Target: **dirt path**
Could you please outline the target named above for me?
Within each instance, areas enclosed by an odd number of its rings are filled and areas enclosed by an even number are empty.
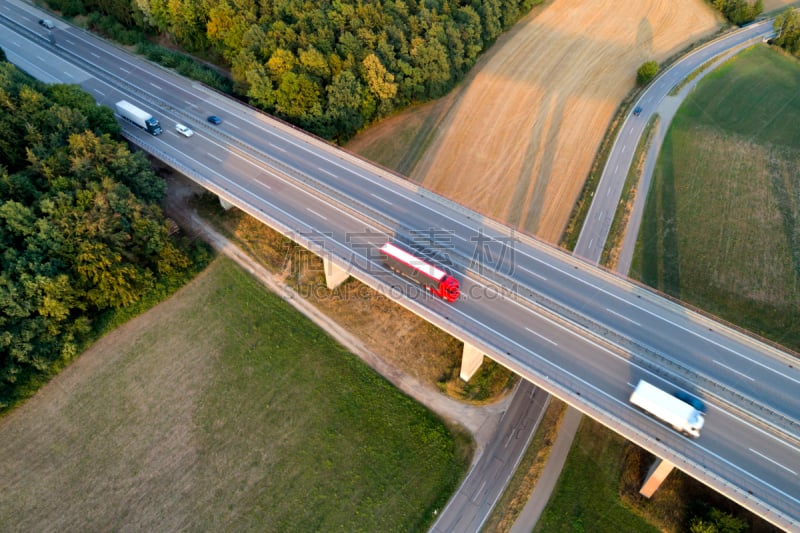
[[[426,186],[469,207],[553,242],[559,240],[610,120],[622,100],[634,85],[636,68],[647,59],[663,60],[696,40],[717,30],[719,23],[716,13],[702,0],[645,0],[633,3],[626,0],[580,0],[569,2],[554,2],[536,10],[500,40],[474,70],[412,176]]]

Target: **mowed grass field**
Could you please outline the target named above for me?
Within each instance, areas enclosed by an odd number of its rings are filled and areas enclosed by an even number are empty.
[[[800,91],[800,62],[761,45],[740,54],[704,79],[679,110],[662,148],[642,227],[631,276],[791,348],[800,351]]]
[[[0,531],[198,530],[205,531],[424,531],[466,471],[469,445],[466,438],[452,435],[439,419],[403,394],[227,259],[217,258],[205,272],[170,299],[101,339],[33,398],[0,421]]]

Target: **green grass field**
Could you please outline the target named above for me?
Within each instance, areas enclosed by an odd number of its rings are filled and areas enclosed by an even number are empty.
[[[794,350],[800,350],[800,90],[800,62],[761,45],[744,52],[706,77],[681,107],[664,142],[648,200],[631,275],[648,284]]]
[[[652,527],[619,499],[619,482],[626,443],[624,439],[591,419],[584,417],[552,496],[533,531],[545,533],[556,532],[581,532],[585,531],[617,533],[624,532],[657,532],[658,528]]]
[[[32,399],[0,421],[0,529],[5,531],[190,530],[217,531],[424,531],[465,473],[470,444],[467,437],[451,434],[441,421],[403,394],[227,259],[217,259],[204,273],[170,299],[104,337]]]

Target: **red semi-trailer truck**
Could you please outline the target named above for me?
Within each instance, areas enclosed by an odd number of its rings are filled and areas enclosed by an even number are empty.
[[[444,271],[391,243],[386,243],[380,249],[385,264],[392,270],[415,281],[433,293],[449,302],[455,302],[460,293],[458,281]]]

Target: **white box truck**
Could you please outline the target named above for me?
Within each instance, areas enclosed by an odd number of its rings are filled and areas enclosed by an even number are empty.
[[[149,113],[126,101],[124,100],[115,103],[115,107],[118,115],[154,135],[159,135],[162,131],[159,121]]]
[[[676,430],[688,436],[696,438],[700,436],[700,431],[704,424],[704,417],[702,412],[694,406],[641,379],[630,397],[631,403],[651,415],[670,425]]]

